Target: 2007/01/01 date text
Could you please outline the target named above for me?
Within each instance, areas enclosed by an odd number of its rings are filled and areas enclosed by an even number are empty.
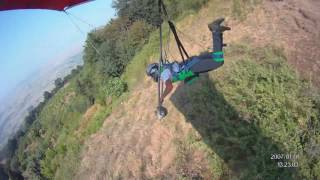
[[[295,168],[299,166],[298,161],[297,163],[297,159],[300,157],[298,155],[292,154],[288,154],[274,153],[273,155],[272,153],[270,159],[273,160],[277,161],[277,166],[280,168]]]
[[[271,160],[290,160],[295,159],[295,160],[299,158],[299,155],[291,154],[282,154],[275,153],[271,154]]]

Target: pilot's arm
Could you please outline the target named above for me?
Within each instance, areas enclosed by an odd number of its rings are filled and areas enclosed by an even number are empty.
[[[160,98],[161,103],[162,103],[165,97],[169,94],[170,94],[171,90],[172,92],[173,86],[171,79],[169,79],[165,81],[165,88],[163,93],[161,97]]]

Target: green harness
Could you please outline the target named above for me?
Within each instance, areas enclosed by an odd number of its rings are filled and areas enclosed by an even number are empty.
[[[199,76],[199,75],[195,73],[190,70],[185,70],[185,69],[177,73],[175,73],[173,74],[172,81],[173,83],[181,81],[184,81],[186,83],[190,83],[197,79]],[[224,56],[223,58],[224,53],[221,51],[217,52],[213,52],[212,55],[212,60],[216,62],[223,62],[224,60]],[[168,68],[169,68],[171,72],[173,72],[170,66],[172,65],[168,64],[167,67]],[[163,66],[161,66],[160,71],[162,73],[164,69]]]
[[[181,81],[186,81],[191,78],[193,79],[194,78],[198,76],[193,72],[190,70],[181,70],[181,71],[177,73],[173,73],[172,76],[172,81],[173,83]],[[163,72],[165,68],[164,69],[162,65],[160,69],[161,74]],[[167,68],[169,68],[171,72],[173,72],[171,68],[170,69],[171,64],[170,66],[168,63]]]

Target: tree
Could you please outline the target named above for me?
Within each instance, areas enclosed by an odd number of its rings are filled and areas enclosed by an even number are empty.
[[[63,82],[62,78],[58,78],[54,81],[55,87],[59,89],[60,88],[64,85]]]
[[[46,91],[45,91],[43,95],[44,99],[44,101],[45,101],[49,100],[52,96],[52,94],[50,92]]]
[[[96,90],[92,82],[89,78],[90,77],[88,77],[81,79],[77,79],[76,82],[75,86],[75,90],[77,94],[82,95],[88,98],[90,102],[90,104],[94,104],[95,100],[95,94]]]
[[[16,138],[14,137],[15,138],[10,138],[7,143],[8,153],[9,151],[8,157],[12,157],[12,155],[13,155],[15,151],[18,146],[18,142]]]
[[[89,33],[88,33],[85,45],[84,54],[83,59],[84,57],[84,64],[93,64],[99,60],[100,58],[98,53],[97,55],[97,52],[95,48],[98,48],[101,44],[103,41],[103,39],[99,36],[98,35],[99,31],[93,31]]]
[[[6,180],[10,178],[9,177],[6,172],[5,168],[0,164],[0,179]]]
[[[73,76],[79,72],[78,69],[72,69],[71,74],[71,76]]]
[[[158,10],[158,1],[152,0],[115,0],[112,5],[117,11],[118,16],[123,17],[128,17],[131,22],[134,22],[138,20],[143,20],[152,25],[155,26],[159,25],[160,21],[160,18]]]
[[[151,30],[152,30],[152,26],[143,21],[136,21],[131,25],[129,30],[127,31],[125,35],[123,35],[117,43],[117,53],[121,62],[125,66],[127,65],[129,61],[133,58],[135,54],[147,41],[148,36]]]

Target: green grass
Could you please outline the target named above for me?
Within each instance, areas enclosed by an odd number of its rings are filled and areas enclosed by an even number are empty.
[[[82,150],[84,141],[92,134],[96,133],[101,128],[104,121],[108,115],[112,112],[112,108],[115,107],[128,96],[125,94],[119,98],[115,99],[108,107],[104,106],[101,106],[85,126],[81,128],[82,124],[83,116],[87,109],[90,105],[88,99],[83,96],[74,94],[74,79],[70,84],[70,85],[58,91],[56,95],[49,100],[37,119],[32,125],[25,136],[19,140],[19,147],[15,156],[19,161],[21,166],[21,170],[26,177],[33,179],[41,179],[45,178],[52,179],[72,179],[77,171],[79,167],[81,159],[80,155]]]
[[[145,69],[150,62],[158,62],[159,60],[159,31],[154,31],[156,32],[151,33],[148,43],[142,48],[140,52],[137,53],[133,59],[126,68],[126,70],[123,75],[123,79],[127,82],[129,89],[133,89],[142,79],[145,75]],[[166,33],[164,33],[164,38],[166,38]]]
[[[111,114],[113,108],[117,107],[118,106],[120,102],[127,98],[127,94],[123,94],[122,96],[114,100],[108,107],[102,106],[94,115],[90,120],[86,127],[78,134],[77,135],[73,133],[73,134],[68,134],[67,139],[63,139],[61,142],[66,145],[67,143],[68,147],[64,157],[63,158],[58,169],[56,170],[55,179],[74,179],[75,174],[77,171],[81,162],[81,157],[80,157],[83,147],[83,142],[91,135],[97,132],[102,126],[107,116]]]
[[[204,76],[195,84],[176,90],[171,99],[179,111],[183,113],[194,128],[201,136],[202,142],[197,141],[197,137],[192,132],[184,141],[191,143],[190,147],[196,147],[206,152],[212,172],[219,174],[217,178],[264,179],[310,179],[319,177],[319,158],[312,155],[310,148],[315,146],[316,139],[319,140],[320,134],[317,130],[320,126],[319,119],[319,95],[306,80],[300,79],[296,72],[288,65],[282,51],[275,47],[251,48],[246,45],[234,45],[226,49],[226,62],[224,66],[215,72],[210,72],[208,76]],[[272,153],[288,153],[299,155],[299,159],[295,160],[299,163],[299,168],[278,168],[276,160],[270,160]],[[187,103],[182,99],[188,99]],[[308,126],[311,122],[313,126]]]

